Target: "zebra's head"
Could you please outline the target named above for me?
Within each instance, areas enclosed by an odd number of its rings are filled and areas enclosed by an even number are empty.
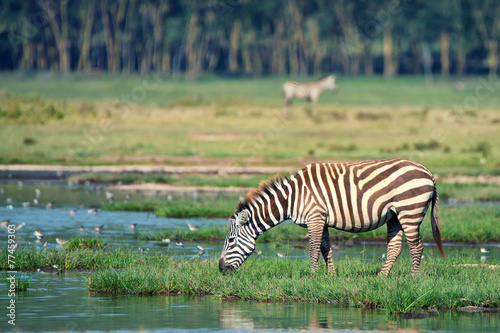
[[[334,75],[328,75],[325,80],[325,84],[326,88],[330,90],[335,91],[337,90],[337,87],[335,83],[335,79]]]
[[[235,271],[253,252],[255,248],[255,243],[257,236],[250,226],[251,214],[250,209],[244,208],[241,204],[232,215],[230,218],[230,225],[229,230],[226,236],[224,246],[219,261],[219,270],[222,274],[228,271]]]

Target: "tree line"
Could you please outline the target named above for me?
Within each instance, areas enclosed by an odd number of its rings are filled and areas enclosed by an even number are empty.
[[[494,76],[499,72],[500,4],[497,0],[387,0],[383,1],[363,0],[313,0],[309,1],[287,0],[271,1],[267,0],[103,0],[1,0],[0,11],[0,70],[45,71],[104,71],[119,73],[158,71],[171,73],[176,76],[196,77],[203,73],[246,75],[288,74],[300,75],[338,72],[348,74],[383,74],[387,76],[402,74],[438,74],[442,75],[487,74]]]

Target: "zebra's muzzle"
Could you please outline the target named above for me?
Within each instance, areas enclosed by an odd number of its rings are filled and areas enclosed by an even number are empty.
[[[224,258],[221,257],[219,260],[219,272],[223,274],[227,273],[229,270],[229,272],[237,270],[233,266],[229,265],[226,265]]]

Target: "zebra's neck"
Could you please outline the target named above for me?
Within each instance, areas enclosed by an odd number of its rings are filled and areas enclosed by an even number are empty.
[[[252,218],[251,221],[252,228],[257,236],[286,220],[291,219],[293,212],[293,204],[292,194],[294,190],[293,181],[286,178],[281,178],[265,184],[261,184],[261,186],[247,197],[246,207],[251,213]]]

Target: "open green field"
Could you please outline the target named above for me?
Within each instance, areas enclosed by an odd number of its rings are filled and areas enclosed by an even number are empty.
[[[168,163],[189,164],[198,159],[222,159],[222,163],[235,165],[264,164],[299,166],[311,161],[328,161],[394,157],[405,157],[419,161],[436,173],[447,174],[498,174],[500,162],[500,138],[498,134],[500,97],[497,83],[481,78],[455,78],[426,85],[422,77],[401,77],[390,79],[379,77],[338,77],[339,92],[324,92],[317,107],[298,100],[285,111],[283,107],[281,86],[287,77],[259,78],[233,78],[205,77],[196,81],[175,80],[170,77],[140,76],[28,76],[20,79],[18,74],[2,74],[0,79],[0,138],[4,144],[0,148],[0,164],[34,163],[90,165],[128,163]],[[457,81],[464,82],[465,90],[460,92],[453,88]]]

